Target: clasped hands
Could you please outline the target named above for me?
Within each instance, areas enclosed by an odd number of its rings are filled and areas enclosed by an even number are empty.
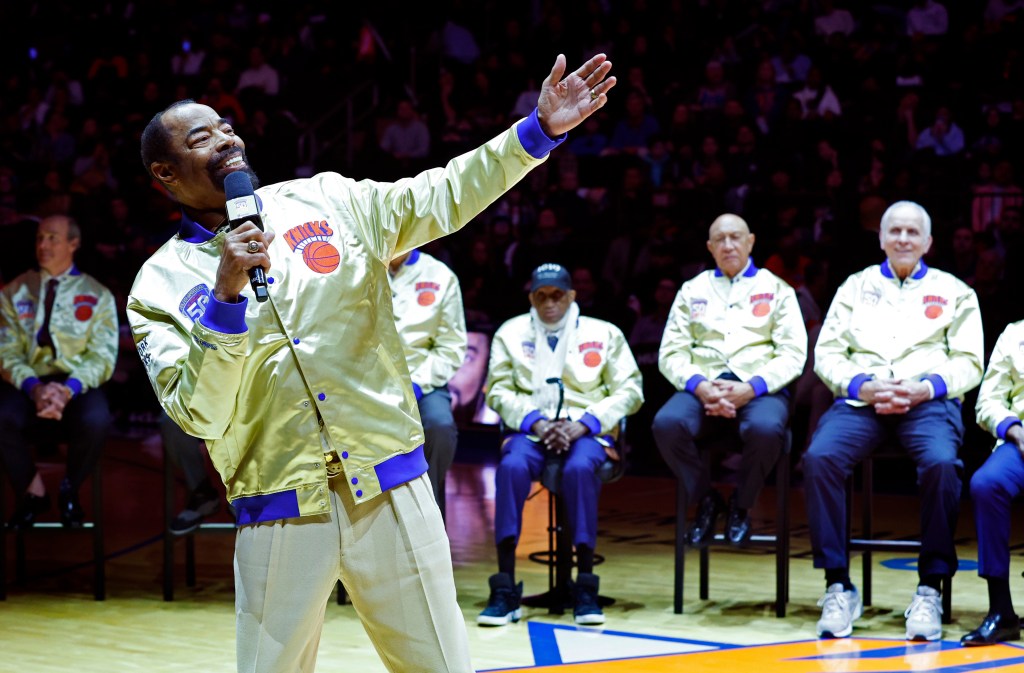
[[[36,406],[37,416],[44,419],[61,420],[64,408],[73,395],[71,389],[61,383],[51,382],[47,383],[41,383],[32,388],[31,397]]]
[[[704,407],[706,415],[728,418],[735,418],[738,410],[757,396],[751,384],[723,379],[717,379],[713,381],[702,381],[693,392]]]
[[[589,433],[588,427],[577,421],[571,421],[567,419],[561,419],[553,421],[542,419],[535,422],[531,427],[531,433],[538,437],[548,451],[558,454],[568,451],[572,444],[577,440]]]
[[[928,384],[922,381],[886,379],[872,379],[863,383],[858,392],[859,399],[872,405],[877,413],[882,415],[905,414],[919,404],[932,398],[932,389]]]

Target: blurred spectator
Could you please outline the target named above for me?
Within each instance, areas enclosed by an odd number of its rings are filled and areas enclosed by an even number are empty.
[[[948,28],[948,14],[946,8],[940,3],[935,0],[915,0],[913,7],[908,11],[906,20],[908,36],[924,36],[929,37],[946,35]]]
[[[262,49],[258,47],[251,47],[249,54],[249,67],[241,73],[235,92],[239,96],[245,89],[255,89],[267,96],[276,96],[279,91],[279,74],[275,68],[266,62]]]
[[[233,95],[225,91],[219,78],[214,77],[209,80],[205,91],[198,102],[211,107],[216,110],[233,124],[242,125],[246,124],[247,118],[238,99]]]
[[[1010,207],[1019,208],[1024,205],[1024,193],[1015,183],[1012,163],[1006,159],[997,163],[992,171],[992,180],[973,186],[972,213],[971,219],[973,230],[979,232],[988,230],[994,222],[1000,219],[1005,208]]]
[[[725,79],[725,73],[723,65],[718,61],[713,60],[708,62],[705,68],[705,81],[698,90],[696,98],[696,107],[705,112],[713,112],[720,111],[727,101],[735,97],[735,87]]]
[[[826,38],[836,32],[848,36],[855,30],[855,24],[852,14],[847,10],[836,6],[834,0],[822,0],[820,14],[814,19],[815,34]]]
[[[380,145],[381,149],[399,163],[404,171],[428,156],[430,148],[430,134],[427,126],[419,117],[410,100],[402,100],[397,104],[395,120],[387,126],[381,138]]]
[[[647,112],[643,97],[639,92],[631,91],[626,96],[625,107],[626,117],[616,124],[610,142],[610,148],[631,154],[635,154],[646,148],[652,136],[660,132],[660,127],[656,119]]]
[[[820,68],[812,67],[809,71],[804,87],[792,95],[801,103],[802,115],[804,119],[822,119],[829,120],[842,114],[841,106],[838,98],[830,85],[824,82]]]
[[[806,55],[800,52],[794,37],[789,36],[782,40],[778,55],[772,57],[771,62],[775,72],[775,80],[777,84],[796,85],[805,81],[812,64],[811,59]]]
[[[931,150],[937,158],[956,155],[963,151],[965,142],[963,132],[953,121],[951,112],[948,107],[940,107],[937,111],[932,125],[921,132],[917,139],[916,146],[917,150]]]

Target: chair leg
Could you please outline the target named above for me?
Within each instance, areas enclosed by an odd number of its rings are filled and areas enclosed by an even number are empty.
[[[677,479],[676,509],[675,552],[674,575],[674,614],[683,614],[685,555],[684,535],[686,523],[687,495],[681,483]]]
[[[196,587],[195,556],[195,535],[191,534],[186,537],[185,543],[186,549],[186,585],[191,588]]]
[[[569,589],[573,564],[573,548],[568,523],[568,518],[564,500],[558,496],[554,496],[556,501],[556,526],[557,530],[555,551],[556,557],[556,584],[552,598],[552,605],[549,609],[549,613],[560,615],[564,613],[565,606],[569,604]]]
[[[942,593],[943,613],[942,622],[945,624],[949,624],[953,621],[951,604],[952,592],[952,577],[947,577],[942,580]]]
[[[702,600],[707,600],[709,596],[709,547],[705,546],[700,549],[699,559],[700,557],[699,570],[699,595]]]
[[[868,540],[874,539],[873,532],[873,462],[870,456],[862,462],[862,477],[863,537]],[[862,558],[863,585],[862,592],[864,606],[872,606],[872,586],[873,554],[871,548],[864,550]]]
[[[7,549],[6,508],[6,476],[1,468],[0,470],[0,601],[6,601],[7,567]]]
[[[163,505],[164,511],[163,521],[164,525],[163,536],[163,600],[172,602],[174,598],[174,546],[175,538],[170,532],[169,527],[173,517],[174,506],[175,484],[173,468],[166,446],[163,451],[163,479],[164,501]]]
[[[776,616],[783,619],[786,615],[789,587],[789,520],[788,497],[790,474],[790,453],[787,449],[780,457],[776,469],[776,493],[777,497],[776,510],[776,543],[775,547],[776,561]],[[791,433],[787,432],[787,445],[791,445]]]
[[[102,461],[97,461],[92,477],[92,488],[93,528],[92,532],[93,542],[94,572],[94,598],[98,601],[105,601],[106,589],[104,534],[103,489],[102,482]]]

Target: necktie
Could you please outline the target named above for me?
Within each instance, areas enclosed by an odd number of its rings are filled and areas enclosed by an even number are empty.
[[[56,292],[59,281],[53,277],[47,283],[46,297],[44,303],[44,319],[43,324],[37,336],[37,342],[40,347],[48,346],[52,348],[54,344],[50,332],[50,324],[52,311],[55,299]]]
[[[558,341],[558,337],[555,335],[549,335],[547,338],[548,344],[552,351],[556,349]]]

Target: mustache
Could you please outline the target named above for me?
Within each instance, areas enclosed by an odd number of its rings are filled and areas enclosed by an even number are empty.
[[[244,150],[237,148],[233,148],[212,156],[208,161],[207,168],[211,172],[215,170],[225,161],[236,156],[241,156],[244,162],[248,163]]]

